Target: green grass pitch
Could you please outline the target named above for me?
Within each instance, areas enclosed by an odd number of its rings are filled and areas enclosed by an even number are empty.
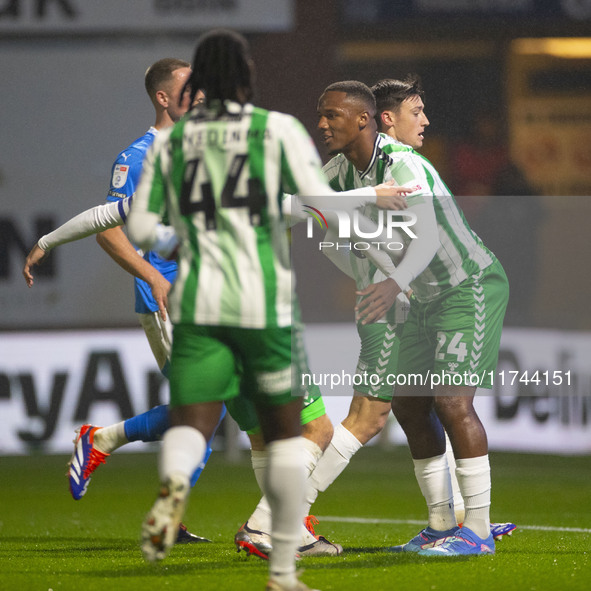
[[[96,473],[85,497],[78,502],[71,500],[64,475],[67,458],[59,456],[0,457],[0,591],[60,591],[263,590],[267,579],[267,563],[235,552],[232,536],[259,500],[247,452],[238,464],[228,464],[221,452],[215,452],[191,497],[185,520],[191,531],[212,539],[214,543],[175,547],[164,562],[154,565],[143,562],[138,544],[140,525],[157,492],[156,457],[153,453],[113,455]],[[519,526],[512,536],[498,543],[495,556],[467,558],[429,558],[385,553],[382,548],[405,542],[418,531],[426,513],[406,448],[386,450],[375,447],[362,449],[332,488],[321,495],[313,511],[322,520],[316,531],[344,545],[342,557],[310,558],[301,561],[304,582],[323,591],[410,590],[536,590],[591,590],[591,458],[491,453],[493,471],[493,521],[514,521]]]

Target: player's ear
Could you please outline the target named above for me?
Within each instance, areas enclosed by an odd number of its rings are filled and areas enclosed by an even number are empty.
[[[368,124],[371,118],[370,114],[366,111],[364,111],[359,114],[358,124],[360,130],[364,129]]]
[[[156,100],[158,104],[159,104],[164,108],[168,108],[169,104],[169,98],[166,92],[162,90],[158,90],[155,95]]]
[[[383,126],[388,128],[394,126],[395,124],[393,113],[390,111],[384,111],[380,113],[380,117],[382,125]]]

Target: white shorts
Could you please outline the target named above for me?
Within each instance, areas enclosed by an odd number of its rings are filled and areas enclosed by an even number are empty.
[[[168,315],[166,321],[163,321],[158,311],[153,313],[142,313],[137,315],[148,340],[150,347],[157,362],[159,369],[163,369],[167,361],[170,361],[172,338],[172,325]]]

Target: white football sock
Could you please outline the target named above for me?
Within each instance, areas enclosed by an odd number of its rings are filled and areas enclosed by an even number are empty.
[[[453,495],[454,509],[457,523],[462,523],[465,515],[465,507],[463,498],[461,494],[456,474],[456,465],[454,453],[447,432],[445,433],[446,445],[446,454],[451,480]]]
[[[158,465],[160,481],[164,482],[173,475],[183,475],[189,482],[195,470],[202,461],[206,451],[207,443],[201,432],[190,426],[177,426],[169,428],[163,435]]]
[[[254,511],[247,521],[249,528],[269,533],[271,529],[271,509],[264,494]],[[315,442],[303,437],[303,457],[307,476],[309,476],[317,464],[323,453],[321,449]],[[268,454],[264,451],[251,451],[251,459],[256,478],[262,491],[264,474],[268,461]],[[313,543],[317,540],[306,528],[302,522],[300,546]]]
[[[300,537],[300,529],[304,514],[304,492],[306,475],[302,455],[303,444],[302,437],[294,437],[288,439],[278,440],[270,443],[267,447],[269,455],[269,463],[265,479],[265,490],[272,512],[272,542],[273,550],[269,559],[271,577],[276,579],[287,585],[295,585],[295,557]]]
[[[490,471],[489,456],[485,455],[480,457],[460,459],[456,460],[457,467],[456,472],[459,484],[465,504],[465,517],[463,525],[473,531],[480,537],[484,539],[490,535],[491,476]]]
[[[93,438],[94,446],[101,452],[109,454],[118,448],[128,443],[129,442],[125,434],[125,430],[124,426],[125,420],[118,423],[98,429],[95,433]]]
[[[263,495],[254,511],[247,521],[248,526],[253,529],[267,533],[271,532],[271,509],[264,494]],[[268,453],[266,450],[262,451],[251,450],[251,461],[257,482],[262,493],[264,493],[265,474],[268,466]]]
[[[271,510],[265,495],[264,494],[254,511],[247,521],[249,528],[269,533],[271,529]],[[323,453],[321,449],[315,442],[303,437],[303,457],[307,476],[311,473]],[[251,459],[259,487],[263,485],[264,472],[266,469],[268,461],[268,456],[267,452],[261,452],[251,451]],[[316,538],[310,533],[302,522],[300,546],[316,542]]]
[[[304,456],[304,463],[306,471],[306,476],[309,477],[314,470],[323,454],[322,450],[317,443],[303,436]]]
[[[446,455],[442,455],[424,459],[413,459],[415,473],[417,481],[427,504],[429,513],[428,526],[435,530],[444,531],[453,528],[456,524],[453,506],[453,497],[449,470]]]
[[[307,478],[306,479],[306,491],[308,488],[308,480],[316,467],[323,454],[322,450],[316,443],[305,437],[303,437],[304,449],[304,453],[303,455]],[[317,540],[302,522],[300,546],[304,546],[315,543]],[[310,507],[310,505],[306,502],[304,509],[304,516],[308,515]]]
[[[347,466],[353,456],[362,446],[361,442],[348,430],[341,423],[335,428],[331,442],[318,462],[316,466],[308,479],[306,489],[306,502],[305,513],[309,513],[311,505],[314,503],[320,491],[325,491],[338,477]]]
[[[251,462],[257,483],[262,493],[264,489],[264,476],[267,468],[268,462],[268,454],[266,450],[259,451],[251,450]]]

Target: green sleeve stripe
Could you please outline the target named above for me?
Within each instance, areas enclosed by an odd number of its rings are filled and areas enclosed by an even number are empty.
[[[354,169],[353,165],[349,164],[347,168],[346,176],[345,181],[345,187],[349,187],[354,188],[355,184],[354,183]]]
[[[338,177],[335,177],[329,181],[329,185],[334,191],[341,192],[344,190],[339,182],[339,181]]]
[[[265,295],[266,321],[268,326],[277,326],[277,315],[275,303],[277,296],[277,279],[275,269],[275,257],[272,240],[269,239],[269,226],[265,222],[268,215],[268,204],[266,204],[261,213],[262,217],[260,226],[256,227],[258,255],[262,270]],[[268,112],[262,109],[255,108],[253,112],[248,143],[250,178],[259,180],[261,188],[266,194],[267,188],[265,174],[265,166],[264,135],[268,122]],[[284,168],[284,154],[282,148],[282,166],[289,181],[295,186],[294,180],[286,160]],[[265,199],[269,199],[268,194]]]
[[[283,191],[289,194],[294,194],[298,192],[298,188],[292,171],[285,154],[285,150],[283,144],[281,144],[281,170],[283,181]]]
[[[433,199],[436,218],[448,237],[450,241],[460,254],[464,271],[469,274],[472,267],[472,263],[468,255],[468,251],[466,247],[459,238],[456,232],[451,231],[445,217],[445,213],[436,195]],[[432,192],[435,196],[437,192],[435,180],[431,172],[430,167],[424,165],[424,170]],[[465,227],[469,230],[467,223],[462,213],[462,221]],[[421,156],[428,164],[430,162]],[[439,177],[440,182],[447,188]],[[442,279],[440,276],[438,279]]]
[[[183,136],[185,125],[185,121],[183,120],[175,125],[171,133],[169,141],[172,162],[171,165],[171,179],[174,189],[176,198],[179,199],[181,192],[184,174],[186,163],[184,162],[183,147]]]
[[[380,184],[384,182],[385,173],[387,169],[387,164],[385,160],[379,160],[377,164],[377,169],[376,180],[378,184]]]
[[[423,166],[425,170],[425,172],[431,180],[432,188],[435,186],[435,182],[434,177],[430,174],[430,170],[433,166],[431,162],[426,158],[422,155],[416,152],[414,153],[424,162]],[[450,196],[452,193],[441,177],[440,177],[438,173],[437,177],[439,182],[445,189]]]
[[[280,161],[282,181],[283,191],[289,194],[295,194],[299,192],[299,188],[288,160],[286,156],[286,148],[281,140],[280,145]],[[294,127],[301,133],[306,133],[305,130],[298,121],[293,120]]]
[[[148,199],[147,210],[152,213],[161,214],[164,209],[165,200],[164,193],[164,183],[161,166],[161,156],[157,155],[154,163],[153,174],[150,185],[150,190]]]
[[[456,234],[450,230],[445,218],[445,213],[437,196],[436,182],[430,167],[425,164],[430,164],[427,159],[420,155],[419,156],[423,162],[423,170],[433,197],[433,205],[438,226],[442,228],[453,246],[459,253],[463,268],[468,261],[467,250],[458,238]],[[438,284],[444,285],[449,283],[449,276],[451,269],[446,268],[444,262],[438,253],[431,262],[428,267],[436,279]],[[452,261],[457,258],[450,253],[449,261]]]

